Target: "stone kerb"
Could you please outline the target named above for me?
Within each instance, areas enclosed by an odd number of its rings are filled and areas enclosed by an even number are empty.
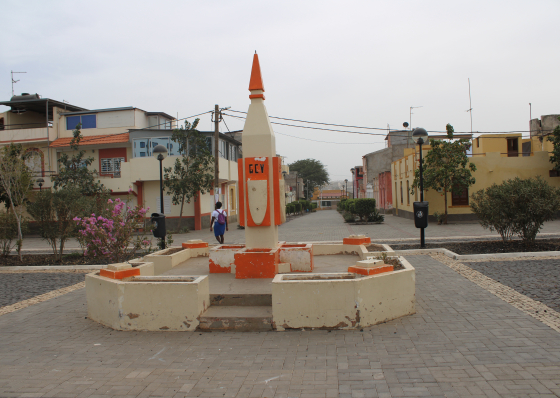
[[[154,275],[159,275],[166,272],[170,270],[174,267],[188,260],[191,256],[191,249],[183,249],[179,251],[169,254],[165,254],[178,248],[174,247],[171,247],[166,249],[155,252],[148,255],[144,256],[143,260],[148,262],[152,262],[154,266]]]
[[[273,320],[276,329],[280,331],[293,328],[353,329],[373,325],[415,313],[415,269],[401,256],[399,261],[405,269],[371,276],[365,276],[349,273],[303,274],[299,275],[289,274],[280,274],[275,277],[272,284]]]
[[[88,318],[99,323],[117,330],[176,331],[194,331],[199,324],[198,317],[208,308],[210,301],[208,276],[140,276],[123,280],[116,280],[103,277],[96,273],[86,275],[86,294],[88,310]]]

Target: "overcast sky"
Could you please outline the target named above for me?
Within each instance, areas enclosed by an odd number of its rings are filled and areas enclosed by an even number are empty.
[[[558,26],[559,0],[514,1],[261,1],[1,1],[2,6],[0,74],[0,92],[4,101],[11,97],[10,70],[28,72],[17,76],[16,93],[29,92],[90,109],[132,106],[149,111],[163,111],[180,118],[211,110],[215,104],[245,112],[249,104],[248,84],[254,50],[259,54],[269,115],[317,122],[385,128],[398,128],[409,119],[410,106],[423,106],[413,111],[412,126],[442,131],[449,122],[459,131],[470,131],[468,77],[471,81],[474,132],[528,130],[530,101],[533,117],[560,112],[560,59]],[[315,157],[326,165],[332,181],[351,177],[349,168],[361,164],[361,155],[384,148],[384,135],[372,136],[277,126],[277,153],[287,157],[286,162]],[[226,116],[229,129],[242,129],[243,122]],[[209,115],[202,116],[200,129],[213,130]]]

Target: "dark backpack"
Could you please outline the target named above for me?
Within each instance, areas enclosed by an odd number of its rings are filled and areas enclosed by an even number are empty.
[[[226,217],[223,210],[220,212],[219,210],[218,213],[217,222],[222,225],[226,223]]]

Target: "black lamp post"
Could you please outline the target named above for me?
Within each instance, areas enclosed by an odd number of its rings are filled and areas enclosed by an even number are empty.
[[[44,179],[43,178],[39,178],[38,177],[37,182],[39,186],[41,192],[42,190],[42,186],[44,182]]]
[[[347,196],[347,191],[348,193],[347,187],[348,179],[345,179],[345,184],[346,182],[345,188],[345,190],[344,195],[346,199]]]
[[[355,168],[351,168],[352,176],[352,190],[353,194],[352,199],[354,199],[354,187],[355,183],[354,185]]]
[[[426,130],[422,128],[416,128],[413,132],[412,136],[419,146],[419,166],[420,198],[420,202],[424,204],[423,181],[423,165],[422,150],[422,146],[428,138],[428,134]],[[425,248],[425,236],[424,227],[422,225],[420,239],[421,237],[421,248]],[[426,202],[425,213],[421,215],[415,214],[415,218],[420,218],[425,217],[425,224],[427,227],[427,219],[428,215],[427,212],[428,208]],[[414,213],[421,213],[421,211],[417,212]]]
[[[297,181],[297,175],[296,178],[296,201],[300,200],[299,199],[299,181]]]
[[[160,167],[160,210],[163,215],[164,213],[164,201],[163,180],[163,172],[162,161],[167,157],[168,153],[167,148],[162,145],[157,145],[152,152],[153,156],[159,161]],[[165,249],[165,239],[163,236],[160,243],[161,249]]]

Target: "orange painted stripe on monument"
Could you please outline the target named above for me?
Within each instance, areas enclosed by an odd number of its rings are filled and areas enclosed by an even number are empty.
[[[244,159],[238,159],[238,183],[239,191],[238,195],[239,199],[239,217],[238,221],[240,226],[245,226],[245,199],[244,201],[245,190],[244,188],[245,184],[243,172],[244,170]]]
[[[281,225],[281,213],[282,209],[280,209],[280,194],[284,194],[280,192],[281,165],[281,157],[272,157],[273,167],[273,179],[274,201],[274,217],[275,225]]]
[[[250,80],[249,90],[260,90],[265,91],[262,78],[259,61],[257,53],[255,52],[253,60],[251,75]]]
[[[252,94],[248,97],[251,99],[256,98],[263,98],[261,99],[265,100],[265,98],[264,94]]]

